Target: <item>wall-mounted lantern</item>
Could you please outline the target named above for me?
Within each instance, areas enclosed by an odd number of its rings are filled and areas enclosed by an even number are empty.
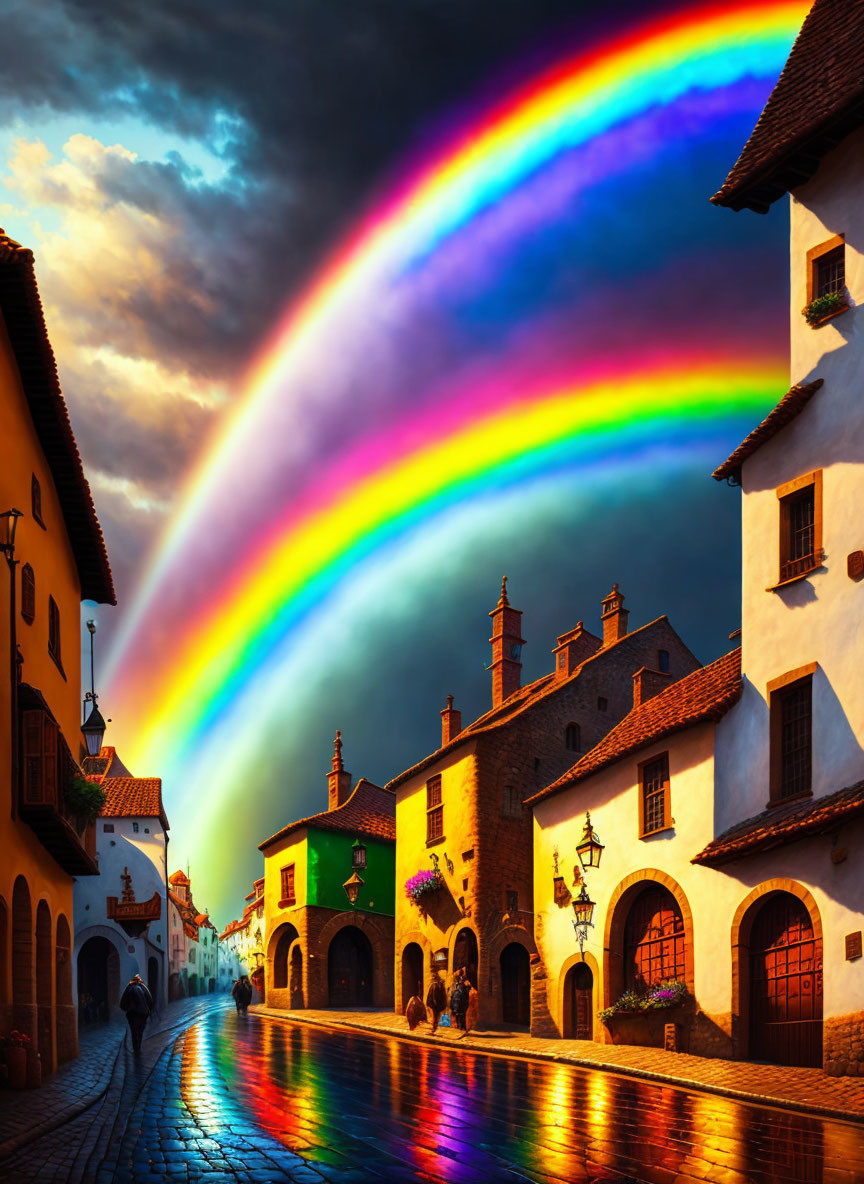
[[[599,842],[599,837],[593,828],[590,818],[590,812],[586,812],[586,820],[582,838],[575,848],[583,868],[594,867],[599,867],[604,845]]]
[[[358,898],[360,889],[364,884],[364,880],[359,876],[355,870],[352,875],[343,885],[345,892],[352,907],[355,905]]]
[[[354,869],[365,869],[367,865],[367,851],[365,846],[360,839],[355,839],[352,848],[352,865]]]
[[[589,927],[593,927],[593,915],[595,904],[588,895],[587,888],[583,881],[580,893],[572,903],[574,915],[573,927],[584,959],[584,945],[587,940],[587,931]]]

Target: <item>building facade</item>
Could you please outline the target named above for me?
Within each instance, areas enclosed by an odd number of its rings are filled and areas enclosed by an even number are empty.
[[[623,597],[616,584],[601,606],[602,637],[588,632],[582,622],[556,640],[554,671],[521,688],[521,613],[510,605],[505,582],[492,616],[492,709],[464,729],[450,698],[442,714],[442,747],[388,784],[396,795],[396,1008],[402,1010],[419,982],[426,990],[433,965],[448,978],[462,965],[479,989],[480,1022],[532,1027],[538,1034],[551,1029],[544,975],[534,938],[531,860],[532,821],[524,800],[559,776],[629,710],[634,697],[674,683],[700,665],[664,616],[631,632]],[[430,890],[419,895],[409,889],[432,870],[436,876]]]
[[[353,789],[351,774],[343,768],[341,735],[337,733],[331,771],[328,777],[328,811],[291,823],[259,846],[265,857],[264,895],[267,948],[265,979],[267,1006],[286,1008],[349,1008],[357,1006],[393,1007],[393,985],[395,804],[392,793],[362,778]]]
[[[137,973],[147,984],[158,1008],[168,1000],[169,919],[167,905],[167,853],[169,825],[162,802],[160,778],[133,778],[112,747],[103,747],[98,758],[88,758],[85,764],[89,777],[102,786],[107,796],[96,825],[96,845],[99,876],[78,881],[74,889],[75,921],[74,967],[79,1024],[108,1020],[117,1007],[124,985]]]
[[[0,635],[0,763],[0,1032],[16,1028],[28,1034],[38,1049],[44,1073],[77,1054],[77,1028],[73,981],[73,879],[97,874],[94,826],[82,828],[70,809],[82,757],[80,671],[80,606],[82,599],[113,604],[115,599],[106,551],[59,384],[36,285],[32,254],[0,231],[0,399],[5,427],[0,437],[0,536],[5,556],[0,601],[5,624]],[[13,521],[17,527],[13,546],[9,537]]]
[[[218,935],[207,914],[199,911],[193,901],[190,879],[181,869],[168,877],[169,955],[169,975],[168,996],[172,1000],[210,993],[216,990],[218,957]]]

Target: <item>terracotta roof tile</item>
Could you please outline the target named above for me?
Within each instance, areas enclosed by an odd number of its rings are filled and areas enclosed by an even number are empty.
[[[740,472],[743,462],[789,423],[797,417],[812,397],[823,385],[823,379],[816,379],[806,384],[793,386],[782,398],[763,421],[756,427],[712,475],[717,481],[730,478],[740,482]]]
[[[748,141],[720,190],[710,200],[737,210],[747,207],[763,214],[774,200],[811,178],[824,154],[864,122],[864,4],[859,0],[816,0],[804,23],[783,70]]]
[[[161,793],[162,782],[159,778],[111,777],[104,775],[92,780],[98,780],[106,794],[105,804],[100,812],[101,817],[159,817],[165,830],[170,829],[164,810]]]
[[[508,725],[525,712],[577,680],[583,670],[592,663],[604,661],[605,657],[630,639],[664,621],[668,618],[664,615],[626,634],[620,639],[590,655],[564,679],[557,679],[554,672],[545,675],[515,692],[501,704],[485,713],[461,731],[447,744],[438,749],[410,768],[402,772],[388,782],[387,789],[394,790],[406,781],[432,765],[462,744],[478,736]]]
[[[864,780],[828,796],[793,803],[769,809],[732,827],[707,845],[691,862],[715,867],[739,858],[832,830],[841,822],[864,814]]]
[[[259,845],[259,850],[265,850],[274,843],[303,827],[348,832],[361,836],[395,842],[395,797],[392,792],[362,778],[357,784],[349,798],[339,807],[291,823]]]
[[[55,359],[48,337],[33,266],[33,253],[10,238],[0,229],[0,308],[20,374],[24,393],[37,434],[54,480],[78,571],[82,598],[115,605],[116,601],[106,548],[60,386]]]
[[[169,883],[174,884],[178,884],[189,885],[189,879],[182,870],[179,870],[169,876]]]
[[[719,720],[738,699],[741,689],[740,650],[736,649],[712,663],[689,674],[662,692],[636,707],[564,775],[527,801],[535,803],[578,782],[627,755],[676,732],[702,722]]]

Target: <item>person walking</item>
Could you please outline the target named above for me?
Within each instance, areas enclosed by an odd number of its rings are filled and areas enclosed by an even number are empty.
[[[407,1005],[405,1014],[410,1030],[414,1030],[421,1022],[425,1022],[427,1018],[426,1009],[421,998],[422,988],[422,982],[418,982],[416,991],[410,998]]]
[[[136,973],[127,985],[120,1000],[120,1007],[126,1014],[132,1041],[133,1052],[140,1053],[143,1033],[153,1008],[153,1000],[149,990]]]
[[[466,979],[464,984],[468,993],[467,1007],[465,1015],[464,1031],[462,1033],[463,1037],[476,1027],[477,1023],[479,1007],[479,995],[477,989]]]
[[[447,1007],[447,993],[437,968],[432,969],[432,978],[426,999],[426,1006],[431,1011],[432,1017],[431,1033],[433,1034],[437,1031],[441,1016]]]
[[[238,1016],[239,1015],[246,1015],[249,1004],[251,1001],[253,993],[252,985],[248,977],[244,975],[235,983],[231,993],[235,1001]]]
[[[450,1010],[458,1028],[464,1032],[465,1028],[465,1016],[468,1004],[468,989],[466,985],[466,970],[463,966],[456,972],[450,995]]]

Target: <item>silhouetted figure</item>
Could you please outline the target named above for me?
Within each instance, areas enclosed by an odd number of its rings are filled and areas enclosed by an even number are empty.
[[[468,1007],[469,991],[466,985],[466,969],[462,967],[456,971],[450,994],[450,1010],[458,1028],[465,1032],[465,1015]]]
[[[426,1004],[432,1015],[431,1033],[433,1034],[437,1031],[441,1016],[447,1007],[447,996],[446,989],[437,969],[433,969],[431,983],[427,993]]]
[[[468,998],[467,1007],[464,1019],[464,1030],[462,1034],[464,1036],[476,1027],[478,1017],[479,1005],[479,995],[477,989],[466,979],[464,985],[468,993]]]
[[[127,984],[120,1001],[120,1007],[126,1014],[132,1040],[132,1046],[135,1053],[140,1053],[143,1033],[153,1008],[153,1000],[149,990],[137,974]]]
[[[246,1015],[248,1007],[252,999],[253,991],[252,985],[248,977],[244,975],[235,982],[232,991],[232,997],[234,998],[237,1012],[238,1015]]]
[[[421,998],[422,986],[422,982],[418,982],[416,993],[410,997],[407,1005],[405,1014],[410,1030],[414,1030],[421,1022],[425,1022],[427,1018],[426,1009]]]

